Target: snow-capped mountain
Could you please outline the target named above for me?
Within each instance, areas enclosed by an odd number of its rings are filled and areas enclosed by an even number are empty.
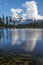
[[[22,20],[18,19],[20,20],[14,20],[13,23],[18,24],[30,24],[28,23],[33,22],[33,20],[31,19],[24,20],[20,19]]]

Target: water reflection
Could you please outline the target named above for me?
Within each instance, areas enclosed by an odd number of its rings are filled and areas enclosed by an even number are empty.
[[[8,46],[12,45],[10,46],[19,45],[17,46],[21,45],[22,46],[24,42],[25,46],[24,44],[24,50],[31,51],[33,51],[36,45],[37,43],[38,45],[37,41],[39,40],[43,40],[43,29],[27,29],[29,28],[25,29],[7,29],[3,28],[5,29],[0,29],[0,44],[1,42],[0,47],[2,45],[3,46],[10,45]],[[21,46],[21,48],[22,48],[22,47]]]
[[[37,41],[38,40],[41,39],[41,30],[40,29],[15,29],[15,30],[12,30],[12,45],[14,45],[14,44],[18,44],[18,41],[19,41],[19,44],[21,44],[22,41],[20,42],[20,39],[21,39],[27,43],[25,44],[25,50],[32,51],[34,49],[35,45],[36,45]],[[19,40],[17,41],[17,40]],[[17,42],[16,41],[17,41]]]

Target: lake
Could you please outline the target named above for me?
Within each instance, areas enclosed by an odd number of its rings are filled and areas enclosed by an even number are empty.
[[[21,51],[19,52],[24,52],[24,50],[27,54],[27,52],[32,55],[35,56],[43,57],[43,29],[39,29],[27,28],[22,28],[24,29],[20,28],[22,29],[17,28],[16,30],[16,28],[12,29],[0,28],[0,50],[6,51],[7,53],[7,51],[16,52]]]

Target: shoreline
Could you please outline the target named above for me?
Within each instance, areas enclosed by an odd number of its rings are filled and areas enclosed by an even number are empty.
[[[0,24],[0,28],[43,28],[43,25],[42,27],[40,26],[31,26],[28,24],[26,25],[22,24],[16,25],[8,24],[10,25],[6,24]]]

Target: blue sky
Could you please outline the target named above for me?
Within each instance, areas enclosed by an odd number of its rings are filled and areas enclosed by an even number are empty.
[[[27,1],[30,1],[30,0],[0,0],[0,17],[3,13],[4,15],[8,15],[8,16],[11,15],[11,13],[10,10],[11,8],[21,8],[22,10],[24,10],[24,7],[21,5]],[[37,2],[38,5],[38,12],[40,15],[43,15],[43,0],[35,0]],[[31,0],[32,1],[32,0]]]

